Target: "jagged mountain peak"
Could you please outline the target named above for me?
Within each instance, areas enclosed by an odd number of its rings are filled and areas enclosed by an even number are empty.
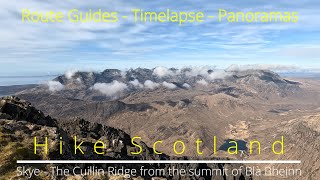
[[[142,68],[130,69],[126,71],[122,71],[117,69],[107,69],[101,72],[86,72],[76,71],[68,72],[64,75],[59,76],[45,84],[33,89],[29,89],[18,94],[26,98],[32,94],[36,94],[46,96],[53,94],[67,98],[98,101],[113,100],[122,99],[132,95],[146,92],[155,93],[159,91],[171,93],[182,91],[181,93],[203,91],[229,94],[235,97],[252,95],[259,96],[265,99],[273,96],[280,97],[284,97],[300,91],[299,83],[287,80],[276,73],[266,70],[257,70],[231,71],[215,69],[211,69],[206,67],[200,68],[186,68],[180,69],[159,67],[151,69]],[[232,92],[229,91],[232,87]]]
[[[132,69],[132,68],[126,71],[122,71],[117,69],[106,69],[100,73],[96,72],[88,72],[76,71],[71,74],[67,73],[56,78],[54,80],[60,81],[62,83],[66,83],[67,80],[77,79],[80,78],[84,80],[88,78],[89,79],[94,79],[98,82],[109,82],[113,80],[119,80],[124,82],[136,79],[148,79],[156,81],[156,82],[164,79],[175,80],[178,78],[186,78],[181,80],[188,81],[188,78],[195,77],[199,77],[213,81],[217,79],[224,79],[228,77],[240,78],[253,77],[260,78],[261,80],[272,81],[277,81],[282,79],[279,74],[269,70],[254,70],[232,71],[216,69],[204,68],[193,69],[191,68],[184,68],[180,69],[172,68],[165,68],[161,69],[157,68],[150,69],[144,68],[140,68]],[[219,77],[210,77],[211,75],[215,75],[217,73],[223,74]]]
[[[0,98],[0,117],[2,118],[19,120],[23,120],[41,125],[52,126],[54,127],[57,126],[57,121],[48,116],[45,116],[43,112],[36,109],[35,107],[31,106],[31,103],[14,96],[9,96],[7,97]]]

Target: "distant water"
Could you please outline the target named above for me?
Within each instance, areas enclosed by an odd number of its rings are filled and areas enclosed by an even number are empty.
[[[320,79],[320,73],[306,72],[296,72],[292,73],[293,72],[289,73],[279,73],[281,76],[286,77],[301,78],[309,78],[316,79]]]
[[[230,141],[236,141],[238,146],[238,150],[246,151],[248,150],[247,145],[246,147],[247,142],[243,140],[239,140],[227,139],[222,146],[220,146],[219,150],[228,151],[229,147],[231,151],[235,151],[236,149],[230,147],[236,146],[235,145],[235,143]]]
[[[0,76],[0,86],[7,86],[18,85],[35,84],[40,84],[44,82],[52,79],[56,77],[58,75],[47,75],[45,76]]]

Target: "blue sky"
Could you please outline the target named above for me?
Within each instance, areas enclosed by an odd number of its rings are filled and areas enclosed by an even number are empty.
[[[32,75],[61,73],[68,69],[101,70],[107,68],[127,69],[133,67],[173,66],[178,67],[190,65],[216,65],[222,68],[234,64],[270,64],[293,65],[304,68],[320,69],[320,16],[319,12],[320,2],[316,0],[177,0],[155,0],[151,1],[141,0],[36,0],[21,1],[15,0],[9,1],[1,0],[0,17],[0,65],[1,69],[0,76],[9,75]],[[242,23],[232,24],[224,22],[219,23],[210,21],[194,24],[179,25],[170,23],[132,23],[131,8],[139,8],[152,11],[163,11],[169,8],[173,10],[196,11],[201,11],[215,15],[219,8],[236,11],[299,11],[299,22],[294,24],[276,23],[254,23],[248,24]],[[67,22],[58,24],[42,24],[22,23],[20,13],[23,8],[41,11],[49,10],[66,12],[71,9],[76,8],[84,11],[90,9],[102,9],[108,11],[118,11],[122,15],[129,15],[129,20],[121,20],[115,24],[99,23],[92,23],[72,24]]]

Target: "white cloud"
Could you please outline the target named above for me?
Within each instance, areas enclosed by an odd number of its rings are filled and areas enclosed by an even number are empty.
[[[65,73],[65,77],[68,79],[72,79],[72,78],[75,74],[75,73],[79,71],[77,70],[71,69],[73,70],[67,70]]]
[[[146,80],[144,83],[144,86],[148,89],[152,89],[152,90],[158,87],[159,86],[161,85],[158,83],[156,83],[150,80]]]
[[[124,78],[126,77],[127,72],[125,71],[121,71],[121,77]]]
[[[237,64],[234,64],[230,65],[227,69],[226,67],[226,71],[240,71],[240,66]]]
[[[191,87],[188,83],[184,83],[182,86],[188,89],[192,88]]]
[[[185,74],[187,77],[191,77],[200,75],[203,76],[207,76],[208,74],[208,70],[213,69],[207,66],[199,66],[197,67],[193,67],[189,68],[192,70],[190,71],[185,72]]]
[[[207,78],[210,80],[223,79],[228,76],[232,75],[232,74],[231,72],[227,72],[223,70],[215,70],[209,74]]]
[[[208,85],[208,82],[206,80],[202,79],[196,82],[201,85],[206,86]]]
[[[156,67],[153,72],[153,74],[161,78],[162,77],[169,76],[173,76],[174,74],[175,73],[167,68],[163,67]]]
[[[131,84],[135,87],[138,88],[142,88],[145,86],[139,82],[138,79],[135,79],[135,80],[128,82]]]
[[[228,76],[232,75],[232,73],[228,72],[224,71],[226,70],[216,69],[216,67],[204,66],[198,66],[196,67],[192,67],[191,66],[190,71],[186,71],[185,74],[188,77],[192,77],[201,76],[206,79],[210,81],[218,79],[223,79]],[[208,72],[211,71],[210,73]]]
[[[79,77],[75,80],[79,83],[82,83],[82,81],[80,77]]]
[[[117,96],[121,93],[127,89],[127,85],[121,82],[115,80],[111,83],[96,83],[92,88],[93,90],[97,90],[103,94],[107,96],[114,97],[112,96]]]
[[[54,92],[60,91],[64,89],[64,85],[57,81],[50,81],[46,82],[47,87],[48,85],[49,91]]]
[[[162,84],[163,86],[169,89],[174,89],[178,87],[175,85],[176,84],[166,82],[165,80]]]

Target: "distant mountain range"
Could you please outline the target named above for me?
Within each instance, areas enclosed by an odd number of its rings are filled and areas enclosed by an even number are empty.
[[[252,95],[257,94],[265,98],[270,95],[285,96],[299,91],[298,83],[281,78],[280,76],[270,71],[260,70],[233,71],[219,70],[213,70],[206,68],[189,68],[180,70],[172,68],[168,69],[159,67],[154,69],[131,69],[125,72],[115,69],[107,69],[100,73],[90,72],[68,72],[64,75],[56,77],[45,85],[40,86],[32,90],[41,93],[55,94],[70,98],[77,99],[98,101],[120,99],[136,92],[147,91],[152,91],[158,89],[165,89],[174,91],[178,91],[191,89],[209,91],[224,91],[235,96],[242,95]]]

